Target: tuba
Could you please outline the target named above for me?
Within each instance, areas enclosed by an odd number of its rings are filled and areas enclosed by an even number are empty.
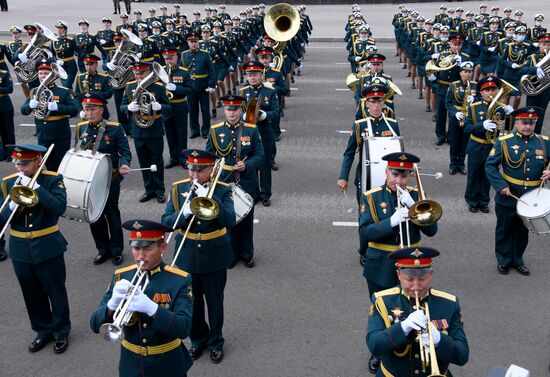
[[[523,75],[520,80],[520,86],[521,92],[529,96],[534,96],[538,95],[550,87],[550,51],[547,51],[545,57],[534,66],[540,68],[544,71],[545,75],[541,78],[536,75]]]
[[[278,41],[274,46],[273,48],[274,52],[274,56],[273,61],[275,64],[275,68],[273,69],[280,71],[284,63],[283,52],[286,47],[286,42],[284,41]]]
[[[273,39],[278,42],[283,42],[292,39],[297,33],[300,27],[300,16],[296,8],[289,4],[285,3],[278,3],[271,7],[266,14],[264,18],[264,28],[266,33]]]
[[[57,38],[54,33],[41,24],[37,23],[35,25],[37,31],[23,52],[27,57],[28,60],[24,63],[17,61],[14,67],[14,71],[21,81],[28,83],[36,80],[37,76],[36,63],[42,60],[52,58],[53,54],[46,48],[42,47],[51,41],[57,41]]]
[[[134,62],[138,62],[139,58],[133,53],[131,51],[136,45],[140,46],[143,43],[140,38],[131,32],[125,29],[121,29],[121,33],[123,34],[124,38],[113,56],[111,62],[116,65],[116,69],[108,73],[110,84],[115,89],[120,89],[124,87],[129,80],[132,74],[131,66]]]
[[[53,100],[53,95],[52,91],[48,87],[58,78],[63,79],[67,79],[67,74],[65,70],[60,66],[56,63],[51,63],[51,71],[41,84],[37,88],[35,92],[34,99],[38,101],[38,107],[32,110],[32,114],[36,119],[43,120],[49,116],[48,103]]]
[[[156,100],[154,95],[146,89],[159,80],[167,84],[169,83],[169,77],[165,70],[161,67],[159,63],[154,62],[152,67],[153,71],[138,84],[133,94],[132,101],[136,101],[140,108],[140,109],[132,114],[133,118],[137,125],[142,128],[147,128],[153,125],[157,112],[157,111],[152,110],[152,103]]]
[[[438,72],[442,71],[446,71],[454,68],[457,64],[455,60],[455,54],[451,54],[440,59],[439,64],[438,64],[432,60],[428,61],[425,68],[426,76],[429,76]]]
[[[489,119],[496,123],[497,125],[496,129],[490,133],[487,137],[487,141],[494,144],[500,133],[504,134],[507,130],[505,128],[505,119],[502,119],[501,114],[496,112],[499,108],[506,105],[500,102],[503,98],[508,97],[510,93],[517,90],[513,85],[502,79],[500,79],[501,83],[502,83],[501,87],[494,98],[492,100],[488,107],[486,115],[486,119]]]

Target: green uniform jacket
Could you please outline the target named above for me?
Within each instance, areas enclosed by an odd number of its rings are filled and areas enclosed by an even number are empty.
[[[379,285],[386,287],[394,286],[397,282],[394,261],[387,259],[389,253],[398,250],[400,245],[399,226],[392,227],[390,219],[397,207],[397,196],[387,186],[383,185],[363,193],[361,197],[359,225],[360,244],[368,246],[363,276]],[[437,223],[427,226],[420,227],[411,222],[409,225],[410,245],[420,245],[421,232],[430,237],[434,236],[438,230]],[[411,191],[412,187],[407,187],[414,201],[419,200],[417,191]],[[405,223],[403,223],[403,244],[407,246],[407,235],[405,229]]]
[[[159,305],[154,318],[142,313],[136,314],[137,320],[124,328],[125,341],[139,347],[144,346],[151,347],[163,345],[176,340],[182,340],[188,337],[191,330],[192,300],[191,277],[188,273],[177,268],[169,266],[162,262],[157,268],[147,272],[149,277],[149,283],[144,293]],[[185,374],[193,364],[185,346],[182,342],[176,349],[160,354],[143,356],[127,349],[122,346],[119,367],[119,376],[126,377],[150,376],[161,377],[170,377]],[[136,264],[115,271],[108,290],[104,295],[97,309],[91,316],[90,325],[93,332],[98,334],[102,323],[112,323],[113,318],[106,315],[107,304],[112,295],[113,288],[116,282],[122,279],[131,281],[136,271]]]
[[[177,266],[184,269],[192,274],[201,273],[206,273],[224,269],[232,262],[233,256],[229,231],[235,225],[236,217],[233,204],[232,191],[228,184],[219,181],[215,188],[212,198],[218,206],[220,212],[217,218],[210,220],[203,220],[195,218],[176,263]],[[173,184],[169,201],[161,222],[173,228],[180,211],[189,193],[192,183],[189,178]],[[176,231],[180,230],[176,236],[175,252],[179,247],[185,232],[193,215],[189,215],[186,219],[183,213],[175,227]]]
[[[13,82],[11,78],[9,71],[5,70],[0,70],[0,112],[6,112],[14,110],[12,102],[9,95],[13,92]]]
[[[375,293],[371,301],[375,303],[371,306],[366,339],[369,350],[381,360],[381,366],[376,375],[390,377],[429,376],[430,368],[426,367],[426,372],[422,372],[421,361],[419,354],[419,346],[416,340],[417,332],[413,331],[405,336],[400,323],[414,311],[415,297],[409,297],[399,286]],[[420,306],[429,305],[430,319],[441,334],[440,342],[436,348],[437,362],[442,375],[451,375],[448,371],[449,364],[464,365],[468,361],[469,349],[463,326],[460,307],[458,298],[454,295],[431,288],[426,296],[420,299]]]
[[[183,67],[187,68],[189,74],[193,82],[193,88],[195,92],[203,91],[209,87],[214,89],[216,85],[216,80],[215,69],[209,53],[203,50],[186,50],[181,54],[180,63]]]
[[[510,207],[516,207],[517,200],[509,196],[505,196],[498,194],[502,189],[509,187],[511,192],[518,197],[534,189],[538,189],[541,182],[540,178],[543,170],[550,159],[550,144],[548,136],[543,135],[539,136],[532,134],[530,138],[525,139],[517,131],[511,134],[500,137],[493,146],[485,165],[487,176],[492,186],[496,192],[495,201],[499,204]]]
[[[67,249],[67,242],[59,230],[58,225],[58,219],[65,212],[67,203],[67,196],[65,187],[63,183],[63,176],[55,172],[43,170],[38,177],[37,182],[40,186],[36,190],[39,200],[37,206],[18,209],[11,222],[11,236],[9,242],[9,252],[12,260],[23,263],[37,264],[63,254]],[[19,179],[17,173],[4,178],[1,185],[3,201],[7,199],[10,190]],[[3,227],[12,211],[7,205],[0,215]]]

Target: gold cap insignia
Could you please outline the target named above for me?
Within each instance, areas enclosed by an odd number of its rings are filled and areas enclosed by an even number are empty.
[[[421,256],[422,255],[424,254],[418,249],[415,249],[415,251],[411,253],[411,255],[417,258]]]
[[[132,228],[137,229],[137,230],[142,228],[143,227],[140,223],[136,221],[132,226]]]
[[[403,161],[407,160],[407,156],[403,154],[398,158]]]
[[[199,154],[195,149],[191,154],[192,156],[197,157]]]

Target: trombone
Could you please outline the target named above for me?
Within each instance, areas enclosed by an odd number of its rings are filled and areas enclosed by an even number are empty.
[[[130,286],[126,293],[126,297],[122,300],[120,302],[113,315],[113,322],[102,324],[100,328],[100,332],[106,341],[116,342],[124,339],[123,327],[127,325],[131,322],[134,312],[130,311],[129,308],[130,304],[134,297],[138,289],[145,278],[145,282],[140,290],[144,292],[149,282],[147,271],[143,271],[142,268],[145,261],[141,261],[130,283]]]
[[[196,197],[191,200],[190,205],[190,209],[193,215],[187,227],[177,250],[173,258],[171,266],[174,266],[182,249],[191,227],[197,217],[202,220],[211,220],[218,217],[220,210],[219,206],[212,198],[217,184],[223,170],[223,166],[225,165],[225,158],[222,157],[215,162],[209,181],[210,185],[206,197]],[[178,217],[178,219],[183,210],[183,206]],[[174,225],[174,230],[177,223]],[[189,198],[192,195],[188,195]]]
[[[445,377],[441,373],[438,365],[437,358],[431,325],[431,321],[429,307],[428,302],[424,303],[424,307],[420,306],[418,295],[418,291],[415,291],[416,295],[415,296],[416,306],[417,310],[423,310],[427,318],[427,328],[419,330],[417,339],[418,339],[420,350],[420,354],[422,365],[422,370],[424,373],[426,368],[429,364],[430,368],[430,373],[427,377]],[[429,338],[429,343],[425,344],[422,338],[422,333],[427,333]]]
[[[39,201],[38,193],[36,191],[33,187],[37,180],[42,170],[44,169],[46,162],[53,150],[55,144],[51,144],[44,156],[40,165],[29,183],[26,185],[15,184],[9,191],[9,196],[4,201],[0,209],[0,213],[11,200],[16,204],[12,211],[0,233],[0,238],[4,235],[15,214],[19,207],[28,208],[36,206]]]

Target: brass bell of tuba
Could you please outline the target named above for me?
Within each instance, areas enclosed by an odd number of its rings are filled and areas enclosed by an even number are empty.
[[[528,96],[535,96],[540,94],[550,87],[550,51],[548,51],[545,57],[534,66],[540,68],[544,71],[544,75],[541,79],[536,75],[523,75],[520,80],[520,88],[522,92]]]
[[[46,77],[41,84],[37,87],[35,92],[34,99],[38,101],[38,107],[32,110],[33,116],[37,119],[42,120],[48,117],[50,113],[48,109],[48,102],[53,101],[53,93],[48,87],[58,78],[62,79],[66,79],[68,76],[65,70],[60,66],[56,63],[51,63],[51,71]]]
[[[152,66],[152,72],[140,82],[138,84],[131,100],[136,102],[140,106],[139,110],[133,113],[133,118],[137,125],[142,128],[147,128],[153,125],[157,112],[152,109],[152,104],[156,99],[152,93],[147,90],[149,86],[160,80],[165,84],[169,84],[169,76],[159,63],[154,62]]]
[[[123,88],[132,76],[132,64],[139,61],[139,57],[131,51],[136,46],[141,46],[143,43],[139,37],[127,30],[121,28],[121,33],[124,38],[112,58],[111,62],[116,65],[116,70],[108,72],[109,79],[111,86],[115,89],[119,89]]]
[[[265,15],[264,20],[264,29],[269,36],[276,41],[281,42],[287,41],[293,38],[297,33],[300,27],[300,17],[296,8],[289,4],[285,3],[278,3],[270,8]]]
[[[39,61],[52,58],[52,53],[46,48],[42,48],[49,42],[57,41],[58,39],[53,32],[43,25],[39,23],[34,23],[37,31],[23,52],[26,56],[28,60],[24,63],[20,61],[17,61],[14,66],[14,71],[21,80],[22,81],[27,83],[36,80],[38,74],[36,69],[36,65]]]

